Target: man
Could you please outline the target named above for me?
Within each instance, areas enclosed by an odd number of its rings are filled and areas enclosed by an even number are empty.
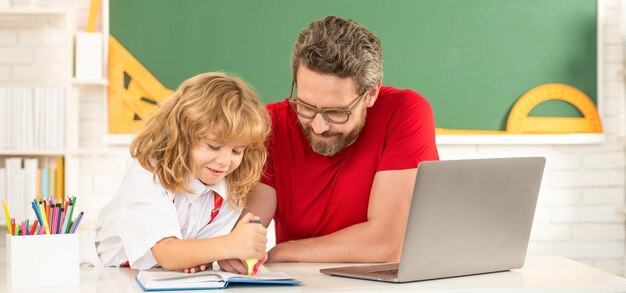
[[[299,34],[292,53],[292,68],[293,80],[289,99],[266,106],[272,116],[272,132],[267,143],[269,155],[264,176],[248,196],[247,210],[261,217],[266,227],[273,217],[275,223],[277,245],[269,251],[269,261],[302,262],[382,262],[399,261],[418,162],[426,160],[438,160],[438,153],[435,143],[434,122],[431,107],[423,97],[414,91],[382,86],[382,52],[379,39],[375,35],[351,20],[331,16],[315,21]],[[245,266],[236,261],[219,262],[224,270],[245,272]]]

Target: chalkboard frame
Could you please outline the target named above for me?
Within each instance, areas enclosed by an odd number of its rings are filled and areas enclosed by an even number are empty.
[[[602,11],[599,5],[602,0],[598,0],[596,3],[597,10],[596,23],[597,34],[596,39],[597,54],[596,55],[597,59],[596,60],[597,67],[596,78],[597,79],[596,86],[596,103],[601,117],[603,117],[602,112],[602,87],[600,86],[602,81],[602,62],[600,62],[602,55],[601,45],[603,36],[602,27],[599,23],[602,18]],[[588,143],[598,143],[598,138],[592,140],[593,142]],[[480,138],[477,138],[477,143],[480,143]],[[464,139],[464,145],[468,141]],[[477,137],[481,137],[479,134]],[[469,136],[465,136],[466,139]]]

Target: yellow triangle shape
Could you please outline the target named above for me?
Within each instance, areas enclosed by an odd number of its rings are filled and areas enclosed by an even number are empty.
[[[172,95],[173,91],[164,87],[155,76],[150,73],[128,50],[112,36],[109,36],[109,63],[108,72],[109,86],[108,109],[108,128],[109,134],[131,134],[137,132],[149,118],[153,116],[157,109],[159,104]],[[125,73],[130,77],[130,83],[125,87],[124,79]]]

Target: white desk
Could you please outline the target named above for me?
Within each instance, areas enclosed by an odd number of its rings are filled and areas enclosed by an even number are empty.
[[[337,266],[343,264],[312,264],[282,263],[268,264],[264,269],[275,271],[282,271],[298,277],[303,283],[299,286],[230,286],[225,292],[388,292],[392,291],[409,292],[566,292],[626,292],[626,279],[598,270],[586,265],[558,256],[530,256],[522,269],[505,272],[400,284],[395,284],[330,276],[318,272],[320,268]],[[143,292],[134,281],[137,271],[126,268],[81,268],[80,286],[72,287],[42,288],[12,290],[7,288],[6,265],[0,268],[0,292],[57,292],[61,293],[84,292]],[[217,292],[215,289],[206,292]]]

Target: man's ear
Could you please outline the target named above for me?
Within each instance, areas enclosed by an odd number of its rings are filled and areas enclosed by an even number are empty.
[[[382,85],[382,80],[381,80],[377,82],[377,83],[369,92],[368,96],[367,96],[365,101],[366,105],[367,108],[372,107],[377,99],[380,89]]]

